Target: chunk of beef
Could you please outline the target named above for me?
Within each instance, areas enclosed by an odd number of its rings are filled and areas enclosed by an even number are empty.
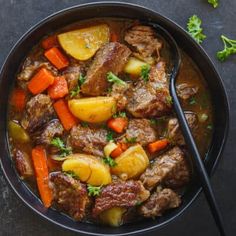
[[[117,42],[113,42],[105,45],[97,52],[93,61],[87,72],[86,79],[85,83],[81,86],[81,90],[84,94],[96,96],[101,95],[106,93],[109,84],[106,77],[108,72],[110,71],[117,75],[123,68],[126,63],[128,58],[131,53],[130,49],[124,45]]]
[[[156,34],[153,28],[149,26],[145,26],[139,25],[138,26],[134,26],[126,32],[124,40],[129,43],[131,45],[136,49],[136,53],[132,53],[137,57],[149,63],[153,63],[153,56],[155,55],[157,56],[157,60],[159,60],[160,56],[160,51],[162,47],[162,43],[158,38],[157,40]]]
[[[185,141],[180,129],[179,125],[178,120],[177,118],[173,118],[169,119],[167,127],[167,135],[169,139],[170,139],[172,143],[180,145],[185,145]],[[185,112],[185,116],[189,126],[193,134],[195,137],[197,129],[198,125],[198,119],[196,114],[192,112]]]
[[[190,172],[187,163],[185,159],[184,154],[180,148],[176,146],[170,150],[161,155],[157,157],[151,165],[151,166],[147,168],[145,172],[141,175],[140,179],[144,185],[144,187],[150,190],[151,190],[158,185],[162,183],[165,184],[166,179],[169,187],[180,187],[187,183],[189,180],[190,176]]]
[[[22,178],[28,178],[34,175],[34,172],[30,156],[25,152],[18,149],[16,149],[15,151],[14,149],[13,157],[15,164],[15,166],[19,174]]]
[[[87,193],[87,191],[86,186],[79,181],[61,172],[51,172],[49,178],[49,185],[52,190],[53,194],[53,205],[59,210],[64,212],[68,214],[76,220],[80,220],[84,218],[86,214],[86,212],[90,204],[90,199]]]
[[[151,142],[154,142],[157,138],[156,132],[154,128],[152,128],[149,120],[145,119],[130,119],[126,132],[125,137],[127,139],[136,138],[136,142],[139,143],[144,146]]]
[[[70,135],[69,142],[73,149],[77,150],[77,149],[87,153],[92,154],[96,156],[104,156],[103,151],[104,146],[107,144],[107,130],[99,128],[95,129],[95,128],[86,127],[82,127],[81,125],[76,126],[78,127],[73,127],[71,130]]]
[[[81,71],[81,67],[78,65],[74,65],[76,66],[71,66],[67,67],[65,71],[63,72],[63,76],[64,75],[66,80],[67,80],[68,85],[68,89],[71,90],[75,89],[78,85],[78,81]]]
[[[145,217],[153,217],[160,216],[167,210],[172,208],[176,208],[181,204],[181,200],[178,194],[176,194],[173,190],[166,188],[164,189],[157,189],[157,191],[153,193],[150,197],[140,208],[140,214],[141,214]]]
[[[187,83],[181,83],[183,84],[178,84],[177,87],[177,93],[179,97],[183,100],[187,100],[188,99],[196,94],[197,94],[198,90],[198,87],[193,85],[191,85]]]
[[[26,111],[23,116],[21,123],[22,127],[31,133],[41,127],[54,117],[54,111],[51,100],[49,96],[44,94],[38,94],[30,99],[27,103],[26,106]]]
[[[127,109],[133,116],[138,117],[158,117],[167,114],[171,111],[171,103],[168,84],[167,77],[165,70],[165,62],[159,62],[156,66],[152,67],[150,73],[149,77],[149,81],[145,82],[143,81],[139,81],[136,86],[132,87],[129,91],[128,96],[128,100]]]
[[[52,140],[55,136],[59,136],[63,135],[64,129],[59,120],[55,119],[46,124],[46,125],[43,129],[38,131],[35,135],[35,140],[36,144],[50,145]]]
[[[150,193],[145,189],[140,181],[129,180],[129,181],[124,182],[118,181],[104,187],[101,192],[99,196],[97,197],[95,201],[95,205],[92,212],[93,216],[95,217],[101,213],[102,212],[113,207],[132,207],[144,201],[149,197]]]

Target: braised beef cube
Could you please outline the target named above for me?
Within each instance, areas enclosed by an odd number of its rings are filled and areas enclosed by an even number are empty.
[[[169,139],[170,139],[172,143],[180,145],[185,145],[185,141],[180,128],[179,123],[177,118],[172,118],[168,121],[167,130],[167,135]],[[185,116],[189,126],[193,134],[195,137],[197,129],[198,125],[198,118],[196,114],[192,112],[185,112]]]
[[[105,45],[101,48],[97,52],[93,61],[87,72],[86,76],[86,80],[81,88],[82,93],[89,95],[95,96],[102,95],[106,93],[108,88],[107,73],[111,71],[115,74],[117,74],[122,71],[123,68],[126,63],[128,58],[131,53],[130,49],[124,45],[117,42],[112,42]]]
[[[94,155],[103,157],[104,156],[103,149],[104,147],[107,143],[107,134],[108,134],[107,130],[99,128],[95,129],[95,128],[86,127],[82,127],[81,125],[76,126],[78,127],[73,127],[71,130],[70,135],[69,142],[73,149],[78,150],[80,150],[86,153]]]
[[[190,177],[190,173],[187,162],[185,159],[183,151],[178,147],[176,146],[163,154],[155,158],[153,163],[146,170],[141,176],[140,179],[146,189],[151,190],[160,184],[165,184],[165,181],[167,181],[166,184],[170,187],[181,187],[188,183]]]
[[[55,119],[46,124],[43,128],[43,129],[38,131],[35,135],[35,140],[36,144],[50,145],[53,138],[55,137],[62,136],[64,131],[64,129],[59,120]]]
[[[141,203],[147,199],[149,197],[150,193],[145,189],[140,181],[139,181],[130,180],[125,182],[121,181],[113,182],[113,183],[102,188],[102,190],[100,194],[96,199],[95,201],[95,205],[92,212],[93,216],[96,217],[102,212],[108,209],[115,207],[122,207],[126,208],[136,206],[136,205]]]
[[[149,143],[153,142],[157,139],[157,135],[155,129],[151,126],[150,121],[151,120],[145,119],[130,119],[129,122],[126,132],[125,137],[125,139],[129,141],[130,140],[134,139],[135,141],[135,142],[139,143],[144,146],[148,144]]]
[[[138,84],[132,87],[127,94],[128,98],[127,110],[135,117],[145,118],[158,117],[168,114],[171,110],[171,98],[169,92],[169,87],[165,70],[165,62],[159,62],[156,66],[152,67],[150,73],[148,82],[142,81],[138,82]]]
[[[13,158],[15,163],[15,166],[19,174],[22,178],[28,178],[33,176],[34,174],[34,172],[30,156],[24,151],[22,151],[18,149],[16,149],[13,154]]]
[[[137,57],[149,63],[153,63],[154,61],[153,57],[157,55],[157,62],[160,57],[160,51],[162,47],[162,43],[160,39],[157,38],[154,29],[149,26],[145,26],[139,25],[138,26],[134,26],[126,32],[124,40],[136,49],[137,50],[133,54]]]
[[[30,99],[27,103],[26,106],[26,110],[21,121],[21,124],[24,129],[31,133],[41,127],[54,117],[55,114],[54,111],[51,100],[49,96],[44,94],[38,94]]]
[[[65,71],[63,73],[68,84],[68,89],[71,90],[75,89],[78,85],[78,80],[81,73],[81,68],[78,64],[77,66],[71,66],[67,67]]]
[[[80,181],[73,178],[61,172],[51,172],[49,178],[49,185],[52,190],[53,194],[53,205],[59,210],[64,212],[68,214],[76,220],[80,220],[84,218],[91,203],[91,201],[87,193],[86,185],[81,183]]]
[[[159,187],[156,192],[153,193],[147,201],[143,203],[139,210],[140,214],[144,216],[145,217],[153,217],[160,216],[167,210],[173,208],[177,208],[181,204],[181,200],[178,194],[177,194],[172,190],[167,188],[163,189],[159,189]]]
[[[188,100],[188,99],[196,94],[197,94],[198,90],[198,87],[187,83],[181,83],[183,84],[178,84],[177,87],[177,93],[179,97],[183,100]]]

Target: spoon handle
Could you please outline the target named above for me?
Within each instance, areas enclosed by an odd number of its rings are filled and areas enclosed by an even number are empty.
[[[225,229],[224,229],[222,216],[220,212],[218,204],[217,204],[209,178],[209,177],[204,165],[197,148],[189,127],[187,122],[183,111],[177,96],[175,86],[175,79],[171,78],[173,79],[170,79],[170,92],[173,99],[173,106],[177,117],[184,137],[189,150],[193,158],[194,165],[206,197],[216,224],[218,228],[220,233],[222,236],[226,236]]]

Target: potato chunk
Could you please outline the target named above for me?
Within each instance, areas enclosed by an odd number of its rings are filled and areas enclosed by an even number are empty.
[[[93,97],[89,98],[73,99],[68,102],[69,108],[73,115],[80,119],[81,120],[86,122],[95,123],[102,122],[108,120],[112,115],[116,113],[116,103],[114,98],[112,97]]]
[[[115,159],[117,164],[116,166],[111,169],[112,173],[119,176],[121,179],[125,180],[138,177],[140,175],[144,172],[147,167],[149,163],[149,160],[144,150],[141,145],[134,145],[136,146],[132,146],[129,148],[118,157]]]
[[[65,171],[71,171],[83,182],[85,182],[94,186],[106,185],[110,183],[111,183],[111,175],[109,169],[107,165],[103,163],[101,159],[91,155],[81,154],[72,154],[63,162],[62,166],[62,170]]]
[[[125,64],[124,72],[125,72],[131,75],[136,76],[140,76],[141,74],[142,66],[148,65],[148,64],[134,57],[130,57],[126,65]]]
[[[58,35],[58,39],[60,44],[65,51],[70,55],[76,59],[81,60],[87,60],[92,57],[101,46],[109,41],[110,36],[109,29],[108,25],[104,24],[94,26],[77,30],[71,31],[64,33]]]

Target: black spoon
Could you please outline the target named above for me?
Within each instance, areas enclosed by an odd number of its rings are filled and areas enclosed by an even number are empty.
[[[212,214],[219,231],[222,236],[226,236],[225,230],[224,228],[222,216],[220,212],[219,207],[216,201],[212,188],[207,171],[202,160],[194,140],[187,122],[182,108],[179,101],[176,91],[175,85],[181,62],[181,56],[180,51],[176,42],[170,34],[164,29],[160,26],[154,23],[148,23],[156,30],[157,34],[161,35],[166,41],[169,44],[172,56],[173,68],[170,75],[170,92],[173,102],[173,106],[181,128],[182,132],[190,153],[193,158],[193,163],[197,174],[201,183],[203,189],[210,208]]]

